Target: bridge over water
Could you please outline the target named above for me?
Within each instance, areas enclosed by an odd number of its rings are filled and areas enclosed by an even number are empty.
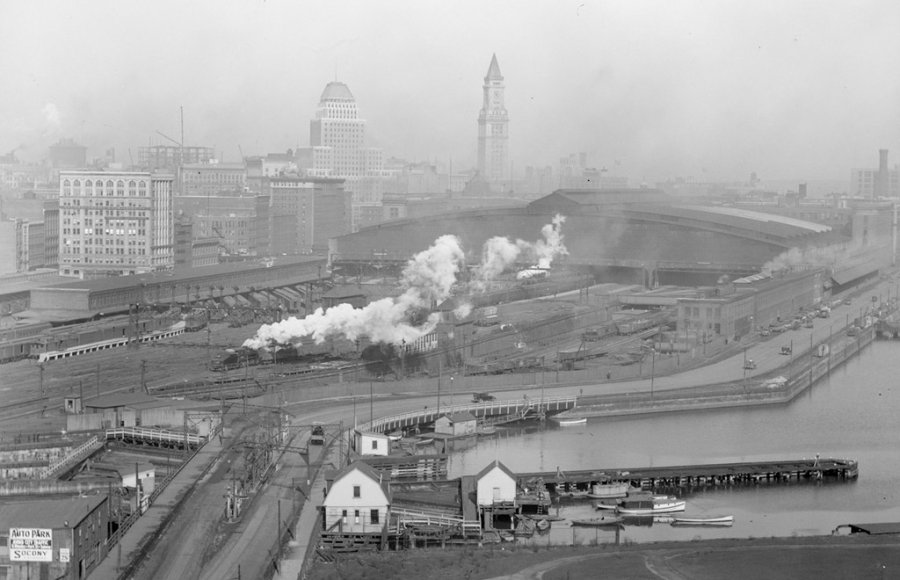
[[[359,429],[363,431],[381,432],[382,433],[404,428],[432,423],[442,415],[452,415],[458,413],[468,413],[477,418],[489,420],[494,423],[501,419],[518,420],[553,415],[577,407],[577,397],[569,396],[567,397],[545,397],[537,399],[527,398],[503,401],[486,401],[475,403],[448,405],[380,418],[368,423],[360,424]]]

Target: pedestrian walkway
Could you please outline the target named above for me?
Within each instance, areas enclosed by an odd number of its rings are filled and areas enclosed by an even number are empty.
[[[285,550],[285,554],[278,571],[273,575],[273,580],[297,580],[304,567],[304,563],[314,531],[320,509],[324,499],[325,479],[325,472],[338,467],[340,451],[335,445],[331,445],[321,464],[323,467],[319,469],[312,483],[309,495],[304,503],[293,531],[294,541],[290,542]]]
[[[223,447],[220,437],[214,436],[182,467],[169,484],[123,536],[116,546],[112,547],[106,557],[90,574],[89,578],[103,580],[119,578],[122,567],[136,562],[141,558],[146,547],[161,530],[180,502],[203,477],[215,462]]]

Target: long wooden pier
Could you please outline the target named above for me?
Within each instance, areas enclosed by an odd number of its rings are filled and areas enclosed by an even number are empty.
[[[544,472],[518,473],[517,479],[520,486],[534,486],[534,482],[541,481],[552,494],[563,488],[567,490],[579,489],[588,490],[592,484],[613,481],[629,482],[632,487],[645,489],[668,488],[686,488],[748,483],[764,483],[785,482],[793,480],[819,480],[826,478],[849,480],[858,478],[858,464],[857,460],[813,457],[789,460],[653,467],[602,469]]]

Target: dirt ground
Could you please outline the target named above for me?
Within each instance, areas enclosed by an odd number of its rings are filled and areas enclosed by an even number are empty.
[[[352,580],[398,578],[426,578],[432,580],[524,580],[528,579],[561,580],[596,578],[645,580],[758,580],[761,576],[768,580],[875,579],[900,578],[900,539],[892,536],[875,537],[863,535],[854,537],[825,537],[703,541],[621,546],[594,546],[545,549],[494,547],[440,550],[436,549],[369,554],[345,557],[338,563],[317,563],[310,576],[311,580],[341,579]]]

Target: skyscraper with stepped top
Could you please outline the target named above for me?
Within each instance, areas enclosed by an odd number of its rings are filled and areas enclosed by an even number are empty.
[[[478,117],[478,169],[480,176],[497,189],[501,189],[508,184],[510,177],[508,146],[509,142],[508,128],[509,120],[504,100],[505,87],[496,54],[494,54],[484,80],[483,91],[483,104]]]

